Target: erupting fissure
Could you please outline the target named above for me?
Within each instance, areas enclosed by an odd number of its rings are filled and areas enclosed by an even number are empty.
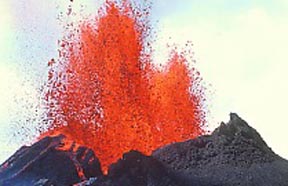
[[[127,2],[120,6],[110,2],[106,4],[104,10],[100,11],[98,19],[86,21],[77,29],[73,30],[66,39],[61,40],[58,60],[48,62],[49,70],[47,86],[45,92],[45,103],[47,111],[44,119],[48,122],[48,127],[41,132],[41,137],[62,133],[68,138],[79,144],[92,148],[99,159],[105,172],[109,165],[121,157],[123,153],[133,149],[149,155],[155,149],[163,145],[193,138],[203,133],[202,127],[205,117],[203,106],[204,95],[199,84],[199,75],[195,70],[188,67],[184,53],[172,52],[166,67],[158,70],[151,62],[151,53],[144,52],[145,47],[149,47],[148,36],[149,28],[147,18],[149,7],[141,11],[132,8]]]

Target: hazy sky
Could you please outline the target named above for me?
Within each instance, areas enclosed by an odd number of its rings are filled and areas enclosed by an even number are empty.
[[[167,43],[177,43],[183,47],[187,40],[192,41],[194,45],[193,49],[195,53],[196,65],[207,84],[211,84],[210,90],[213,92],[209,106],[211,112],[208,123],[211,129],[217,126],[221,120],[227,121],[229,112],[236,112],[251,125],[257,129],[274,151],[288,159],[288,140],[286,119],[288,100],[288,83],[285,82],[288,78],[288,56],[286,51],[288,47],[288,0],[183,0],[179,1],[171,0],[155,0],[151,16],[154,21],[159,21],[155,28],[158,32],[157,40],[154,44],[155,51],[154,60],[158,63],[164,63],[167,59]],[[28,117],[34,114],[35,109],[34,104],[37,100],[37,90],[45,78],[43,74],[47,71],[47,61],[57,56],[57,41],[61,36],[61,27],[57,18],[60,11],[65,11],[70,1],[64,0],[59,1],[55,0],[48,1],[44,0],[6,0],[0,2],[0,143],[0,163],[18,148],[21,143],[13,143],[11,136],[14,129],[11,124],[17,121],[24,121]],[[82,5],[85,14],[96,12],[102,1],[92,0],[74,0],[74,7],[76,11]]]

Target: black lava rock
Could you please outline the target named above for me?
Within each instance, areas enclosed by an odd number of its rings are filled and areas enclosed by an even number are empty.
[[[14,155],[1,165],[0,170],[0,185],[7,186],[31,186],[67,186],[71,185],[78,186],[236,186],[288,186],[288,161],[275,154],[267,145],[255,129],[251,128],[247,123],[235,114],[230,114],[230,120],[227,124],[223,123],[210,135],[204,135],[197,138],[183,142],[175,143],[162,147],[154,151],[151,156],[146,156],[134,150],[124,154],[122,158],[109,167],[108,175],[103,175],[100,168],[100,164],[93,151],[85,147],[80,147],[75,150],[75,145],[71,145],[71,150],[58,150],[63,144],[63,136],[51,137],[47,137],[41,140],[30,147],[23,147],[17,151]],[[82,176],[78,172],[83,172]]]
[[[180,186],[180,184],[173,180],[173,176],[168,174],[164,167],[156,160],[150,156],[146,156],[141,153],[137,151],[131,151],[124,154],[122,159],[118,160],[118,162],[113,164],[109,167],[108,176],[101,178],[92,184],[94,186],[145,186],[149,185],[162,186]]]
[[[201,136],[193,140],[189,140],[185,142],[175,143],[161,148],[153,152],[152,156],[161,162],[170,174],[175,175],[178,179],[183,181],[185,185],[210,186],[232,186],[236,185],[245,186],[288,186],[288,161],[281,158],[272,151],[263,140],[256,130],[252,128],[243,120],[235,114],[233,112],[230,116],[230,121],[226,124],[223,123],[210,135]]]
[[[102,175],[99,161],[92,150],[85,147],[80,147],[74,151],[72,145],[70,150],[59,150],[63,144],[64,135],[60,135],[55,137],[46,137],[29,147],[25,146],[21,148],[5,162],[0,166],[0,185],[10,186],[46,186],[51,185],[62,186],[67,186],[79,182],[83,179]],[[79,171],[82,171],[84,175],[79,174]]]

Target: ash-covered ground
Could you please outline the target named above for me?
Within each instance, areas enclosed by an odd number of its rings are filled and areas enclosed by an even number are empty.
[[[210,135],[201,136],[195,139],[183,142],[171,144],[160,148],[154,151],[151,156],[146,156],[139,152],[133,151],[124,154],[122,159],[110,166],[106,176],[102,173],[99,161],[93,151],[85,147],[79,147],[72,145],[70,149],[61,150],[63,143],[64,136],[60,135],[56,137],[47,137],[41,140],[29,147],[25,146],[20,149],[4,163],[0,166],[0,185],[7,186],[67,186],[71,185],[80,186],[186,186],[232,186],[236,185],[245,186],[288,186],[288,161],[275,154],[267,145],[258,133],[243,120],[235,114],[231,113],[229,123],[223,123]]]

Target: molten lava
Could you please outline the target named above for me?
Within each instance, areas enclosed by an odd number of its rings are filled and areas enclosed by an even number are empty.
[[[48,129],[43,131],[41,137],[62,133],[77,143],[92,148],[101,162],[104,171],[124,153],[132,149],[140,151],[148,155],[155,149],[163,145],[193,138],[203,133],[202,126],[204,122],[205,111],[203,109],[203,94],[199,88],[197,79],[199,75],[196,71],[188,68],[185,56],[174,51],[166,67],[160,70],[154,67],[150,58],[151,54],[144,54],[148,29],[147,20],[143,18],[149,10],[142,12],[133,11],[131,7],[124,3],[119,7],[112,3],[107,3],[106,8],[100,15],[98,20],[84,22],[79,29],[73,30],[67,38],[61,41],[59,55],[59,60],[47,63],[50,67],[45,98],[48,113],[45,117],[49,124]]]

